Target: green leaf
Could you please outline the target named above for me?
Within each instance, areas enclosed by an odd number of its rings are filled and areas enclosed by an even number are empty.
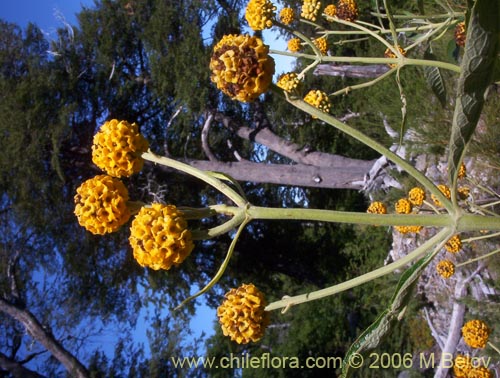
[[[447,96],[445,84],[441,71],[438,67],[425,66],[424,73],[427,83],[430,87],[440,102],[443,108],[446,106],[446,100]],[[432,52],[430,48],[425,51],[424,55],[424,59],[431,60],[437,60],[436,56]]]
[[[452,130],[449,147],[450,154],[448,163],[451,187],[455,187],[459,168],[467,145],[471,138],[477,125],[484,103],[484,94],[488,86],[492,81],[495,63],[497,57],[500,26],[500,5],[498,0],[477,0],[472,8],[467,30],[465,50],[461,68],[461,72],[458,83],[456,103],[453,120]],[[455,191],[451,192],[456,195]]]
[[[381,313],[374,323],[371,324],[357,339],[349,348],[343,360],[341,378],[346,378],[350,377],[353,371],[352,367],[356,365],[351,366],[351,362],[358,362],[359,356],[376,347],[395,324],[400,319],[412,297],[413,290],[420,276],[429,263],[436,255],[444,242],[443,239],[447,241],[449,231],[444,229],[437,235],[433,237],[442,241],[434,249],[419,260],[402,274],[388,308]]]

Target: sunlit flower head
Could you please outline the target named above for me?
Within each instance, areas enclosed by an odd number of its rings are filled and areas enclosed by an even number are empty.
[[[424,226],[394,226],[394,227],[399,233],[404,234],[415,234],[420,232],[423,227]]]
[[[466,38],[466,33],[465,22],[461,22],[456,25],[454,32],[455,41],[458,46],[463,47],[465,46]]]
[[[412,205],[416,206],[420,206],[422,205],[424,200],[425,200],[425,191],[421,188],[417,187],[413,187],[408,193],[408,199]]]
[[[491,378],[493,377],[492,373],[487,367],[483,366],[479,366],[477,367],[473,367],[468,373],[467,378]]]
[[[459,198],[463,200],[467,199],[469,197],[470,193],[470,188],[468,187],[461,187],[457,188],[457,193]]]
[[[462,246],[462,243],[460,238],[458,234],[452,237],[446,242],[445,247],[446,250],[451,253],[457,253],[461,250]]]
[[[473,367],[471,358],[467,355],[457,354],[454,361],[453,368],[454,377],[457,378],[467,378],[470,371]]]
[[[128,177],[142,169],[144,161],[141,155],[148,150],[149,144],[139,131],[136,123],[131,124],[126,121],[120,121],[113,119],[103,124],[98,133],[94,136],[92,150],[92,161],[101,169],[110,175],[116,177]]]
[[[331,4],[327,6],[326,6],[324,10],[324,14],[327,16],[332,18],[336,16],[337,12],[337,9],[335,5]]]
[[[217,314],[224,335],[228,336],[239,344],[246,344],[251,341],[256,342],[262,338],[266,328],[269,323],[269,312],[265,311],[266,302],[263,293],[258,290],[253,284],[244,284],[236,289],[232,289],[225,294],[225,299],[221,305],[217,308]]]
[[[402,198],[398,200],[395,205],[395,209],[396,213],[401,214],[410,214],[412,210],[412,206],[410,201],[409,200],[405,198]]]
[[[257,31],[263,30],[267,28],[271,28],[273,24],[273,20],[275,17],[276,6],[272,2],[268,0],[250,0],[246,8],[245,17],[249,25],[252,30]]]
[[[475,319],[467,322],[462,328],[462,335],[464,340],[466,344],[473,348],[483,348],[486,346],[491,331],[485,322]]]
[[[369,206],[367,210],[367,213],[378,214],[387,214],[387,210],[385,204],[379,201],[373,201]]]
[[[355,0],[339,0],[337,6],[337,17],[343,20],[352,22],[356,21],[359,16],[358,6]]]
[[[446,198],[450,199],[451,197],[451,192],[448,186],[443,184],[441,184],[437,186],[439,190],[443,193]],[[431,197],[435,205],[439,207],[443,207],[443,205],[435,195],[431,194]]]
[[[92,233],[101,235],[117,231],[121,226],[129,220],[131,214],[127,206],[127,202],[129,198],[128,192],[125,186],[119,179],[105,175],[99,175],[86,181],[80,185],[74,198],[75,204],[75,210],[74,212],[78,219],[79,224]]]
[[[462,162],[459,168],[457,176],[460,179],[465,178],[467,174],[467,170],[465,164]]]
[[[389,58],[396,58],[398,57],[391,49],[387,48],[384,53],[384,57]],[[402,47],[398,45],[397,48],[399,52],[402,56],[406,56],[406,52]],[[391,63],[387,65],[392,68],[397,66],[397,64],[393,64]]]
[[[210,68],[212,72],[211,79],[222,92],[234,99],[244,102],[250,102],[254,100],[266,91],[271,83],[275,68],[275,63],[273,59],[269,54],[269,47],[263,43],[260,38],[244,35],[226,35],[222,39],[214,48],[210,64]]]
[[[301,9],[301,17],[307,20],[314,21],[316,21],[317,15],[321,6],[321,2],[317,0],[304,0]]]
[[[331,103],[327,94],[324,92],[320,90],[310,90],[306,96],[305,95],[304,101],[313,106],[326,113],[330,113]],[[317,118],[315,117],[313,116],[313,118]]]
[[[298,38],[293,38],[289,40],[287,44],[287,47],[290,52],[297,52],[301,51],[302,47],[302,43],[300,39]]]
[[[191,252],[194,247],[191,234],[187,227],[187,223],[182,212],[172,205],[164,205],[156,203],[149,207],[143,207],[136,216],[133,221],[131,227],[131,233],[129,240],[133,250],[134,257],[141,266],[150,268],[156,270],[162,269],[167,270],[182,263]]]
[[[279,16],[281,22],[285,25],[289,25],[294,21],[295,17],[296,17],[295,12],[292,8],[288,8],[288,7],[282,9]]]
[[[281,75],[278,79],[277,84],[278,87],[289,93],[295,92],[296,91],[300,88],[301,84],[301,82],[296,73],[292,72],[288,73],[285,73]]]
[[[317,47],[321,54],[322,55],[326,55],[328,51],[328,45],[326,37],[319,37],[321,38],[313,39],[313,44]]]
[[[441,260],[436,266],[436,271],[437,271],[439,275],[446,279],[450,278],[455,272],[455,266],[452,261],[446,260]]]

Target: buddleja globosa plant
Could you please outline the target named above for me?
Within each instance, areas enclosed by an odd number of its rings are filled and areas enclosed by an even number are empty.
[[[364,331],[348,350],[343,362],[342,377],[352,375],[352,358],[375,348],[382,338],[403,315],[417,281],[423,271],[443,248],[452,254],[460,251],[462,244],[460,234],[465,232],[500,231],[500,216],[487,212],[478,213],[468,206],[469,188],[457,185],[466,175],[463,158],[480,116],[487,87],[499,78],[500,6],[498,0],[478,0],[469,3],[466,12],[457,12],[444,4],[444,13],[431,17],[407,14],[400,16],[389,12],[388,4],[384,1],[385,13],[375,13],[375,17],[385,21],[375,25],[358,20],[359,10],[354,0],[342,0],[326,6],[317,0],[305,0],[299,12],[291,8],[279,10],[270,0],[250,0],[244,14],[249,26],[256,31],[273,27],[282,28],[294,36],[288,43],[288,52],[270,50],[259,37],[248,35],[226,35],[215,45],[210,63],[211,79],[222,92],[237,101],[251,102],[270,89],[285,97],[289,104],[360,141],[402,168],[419,183],[394,204],[395,212],[389,212],[383,202],[373,202],[365,213],[310,209],[289,209],[260,207],[249,203],[237,182],[219,173],[201,171],[183,163],[152,153],[135,124],[116,120],[106,122],[94,139],[93,162],[109,175],[101,175],[87,181],[77,190],[75,212],[81,225],[97,235],[115,231],[132,217],[130,241],[135,258],[140,265],[154,269],[168,269],[183,262],[193,250],[195,240],[209,239],[236,229],[235,235],[220,269],[206,287],[180,305],[209,290],[223,275],[240,234],[248,223],[256,219],[301,220],[391,226],[403,234],[415,234],[426,228],[435,228],[433,235],[405,257],[343,283],[316,291],[293,296],[268,304],[262,292],[253,284],[245,284],[228,292],[217,312],[224,334],[238,343],[256,342],[262,337],[269,322],[269,312],[336,294],[401,269],[405,269],[386,309],[369,328]],[[399,81],[399,71],[411,65],[425,68],[432,88],[438,97],[443,96],[440,70],[450,70],[458,79],[452,130],[448,150],[448,185],[436,185],[410,163],[366,135],[330,115],[331,101],[337,95],[368,87],[394,75],[401,92],[403,124],[406,116],[406,100]],[[138,173],[145,160],[171,167],[203,180],[226,196],[234,205],[216,204],[201,209],[185,208],[155,203],[148,205],[130,201],[126,189],[118,178]],[[327,94],[319,88],[304,89],[303,78],[317,65],[324,62],[375,63],[388,65],[390,70],[375,79]],[[385,47],[385,55],[378,57],[347,57],[327,55],[328,45],[333,36],[372,38]],[[454,33],[457,45],[465,47],[461,66],[437,60],[428,51],[422,59],[407,57],[413,49],[448,35]],[[488,340],[491,329],[478,318],[463,327],[464,341],[473,348],[494,347]],[[310,61],[301,72],[289,72],[280,76],[276,84],[272,83],[275,66],[272,54],[282,54]],[[492,376],[488,369],[477,370],[463,355],[457,355],[456,376]],[[190,230],[187,223],[191,219],[201,219],[223,214],[227,220],[214,228],[203,230]],[[460,267],[448,259],[437,263],[437,271],[444,278],[450,278]],[[299,31],[302,24],[315,26],[315,35],[308,36]],[[397,36],[403,33],[412,33],[407,46],[399,45]],[[315,23],[321,17],[330,22],[328,29]],[[414,20],[415,27],[407,27],[407,20]],[[405,27],[398,25],[399,20],[405,20]],[[484,258],[499,251],[493,251],[479,258]]]

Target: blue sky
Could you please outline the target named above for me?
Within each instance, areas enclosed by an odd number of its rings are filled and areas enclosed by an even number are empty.
[[[0,17],[7,21],[15,23],[24,28],[29,22],[33,22],[46,33],[51,34],[59,27],[63,26],[60,17],[64,17],[69,24],[76,24],[76,19],[75,15],[83,6],[92,7],[95,2],[92,0],[4,0],[0,9]]]

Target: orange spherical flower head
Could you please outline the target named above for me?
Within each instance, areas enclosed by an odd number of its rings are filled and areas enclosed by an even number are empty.
[[[285,25],[289,25],[294,21],[295,17],[296,17],[295,12],[292,8],[283,8],[280,13],[279,17],[281,22]]]
[[[313,106],[326,113],[330,113],[331,104],[327,94],[324,92],[320,90],[310,90],[306,96],[305,95],[304,101]],[[313,116],[313,118],[318,118],[314,116]]]
[[[269,323],[269,312],[263,310],[267,304],[263,294],[252,284],[244,284],[236,289],[232,289],[225,295],[225,299],[221,305],[217,308],[217,314],[224,335],[228,336],[239,344],[246,344],[250,342],[256,342],[262,338],[266,328]]]
[[[369,206],[367,210],[367,213],[378,214],[387,214],[387,210],[385,205],[382,202],[378,201],[373,201]]]
[[[397,58],[397,55],[389,48],[385,50],[384,55],[385,58]],[[397,48],[401,55],[406,56],[406,52],[403,48],[398,45]],[[388,64],[389,67],[393,68],[397,66],[397,64]]]
[[[78,219],[79,224],[92,233],[102,235],[117,231],[122,225],[128,221],[131,215],[127,204],[129,197],[127,189],[123,183],[118,179],[107,175],[99,175],[86,181],[80,185],[74,198],[75,204],[75,210],[74,212]]]
[[[267,28],[271,28],[273,24],[273,20],[275,17],[276,6],[272,2],[268,0],[250,0],[246,8],[245,17],[249,25],[252,30],[257,31],[263,30]]]
[[[298,38],[292,38],[292,39],[288,41],[287,46],[288,50],[292,52],[300,52],[300,51],[302,48],[302,44],[300,39]]]
[[[466,37],[466,33],[465,22],[461,22],[456,25],[454,32],[455,41],[458,46],[463,47],[465,46]]]
[[[288,73],[287,73],[280,75],[277,82],[277,86],[285,91],[289,93],[297,92],[300,88],[302,83],[301,82],[296,73],[292,72]]]
[[[446,279],[450,278],[455,272],[455,266],[452,261],[446,260],[441,260],[436,266],[436,271],[437,271],[439,275]]]
[[[317,15],[321,6],[321,2],[317,0],[304,0],[301,9],[301,17],[307,20],[314,21],[316,21]]]
[[[101,127],[98,133],[94,136],[92,150],[92,161],[101,169],[110,175],[116,177],[128,177],[142,169],[144,161],[141,155],[148,150],[149,146],[148,141],[140,134],[137,123],[130,124],[126,121],[119,121],[114,119],[104,123]]]
[[[324,37],[319,37],[321,38],[313,39],[313,43],[318,49],[322,55],[326,55],[328,51],[328,46],[327,39]]]
[[[467,376],[467,378],[492,378],[493,376],[490,370],[488,369],[484,366],[479,366],[477,367],[473,367],[469,372]]]
[[[467,355],[457,354],[454,361],[453,368],[454,377],[457,378],[467,378],[470,371],[473,367],[471,358]]]
[[[462,335],[464,340],[467,345],[473,348],[484,348],[486,345],[491,331],[485,322],[475,319],[467,322],[462,328]]]
[[[182,212],[172,205],[164,205],[156,203],[149,208],[143,207],[136,216],[131,225],[131,233],[129,241],[133,249],[133,253],[134,257],[141,266],[150,268],[156,270],[162,269],[167,270],[182,263],[194,248],[191,232],[187,228],[187,223]]]
[[[339,0],[337,6],[337,17],[342,20],[353,22],[359,17],[359,12],[357,3],[353,0]]]
[[[467,173],[466,167],[464,163],[462,162],[459,168],[457,176],[460,179],[465,178]]]
[[[437,186],[440,191],[444,194],[446,198],[450,199],[451,197],[451,192],[448,186],[446,185],[441,184]],[[439,207],[442,207],[443,205],[438,199],[435,195],[431,194],[431,197],[435,205]]]
[[[396,202],[395,207],[396,213],[401,214],[410,214],[412,210],[412,206],[410,201],[409,200],[405,198],[401,198]]]
[[[244,102],[250,102],[254,100],[266,91],[271,83],[275,68],[275,63],[273,59],[269,54],[269,47],[263,43],[260,38],[244,35],[226,35],[222,39],[214,48],[210,64],[210,68],[212,72],[211,79],[217,86],[220,90],[233,99]]]
[[[399,233],[404,234],[415,234],[420,232],[423,227],[424,226],[394,226],[394,227]]]
[[[327,6],[326,6],[323,12],[328,17],[326,18],[331,18],[335,17],[337,13],[337,9],[335,5],[331,4]]]
[[[425,191],[421,188],[417,187],[413,187],[408,193],[408,199],[411,204],[415,206],[420,206],[422,205],[424,200],[425,200]]]
[[[457,188],[457,193],[459,198],[463,200],[467,199],[469,197],[470,193],[470,188],[468,187],[461,187]]]
[[[451,253],[457,253],[461,250],[462,246],[462,243],[460,238],[458,234],[452,237],[446,242],[445,247],[446,250]]]

